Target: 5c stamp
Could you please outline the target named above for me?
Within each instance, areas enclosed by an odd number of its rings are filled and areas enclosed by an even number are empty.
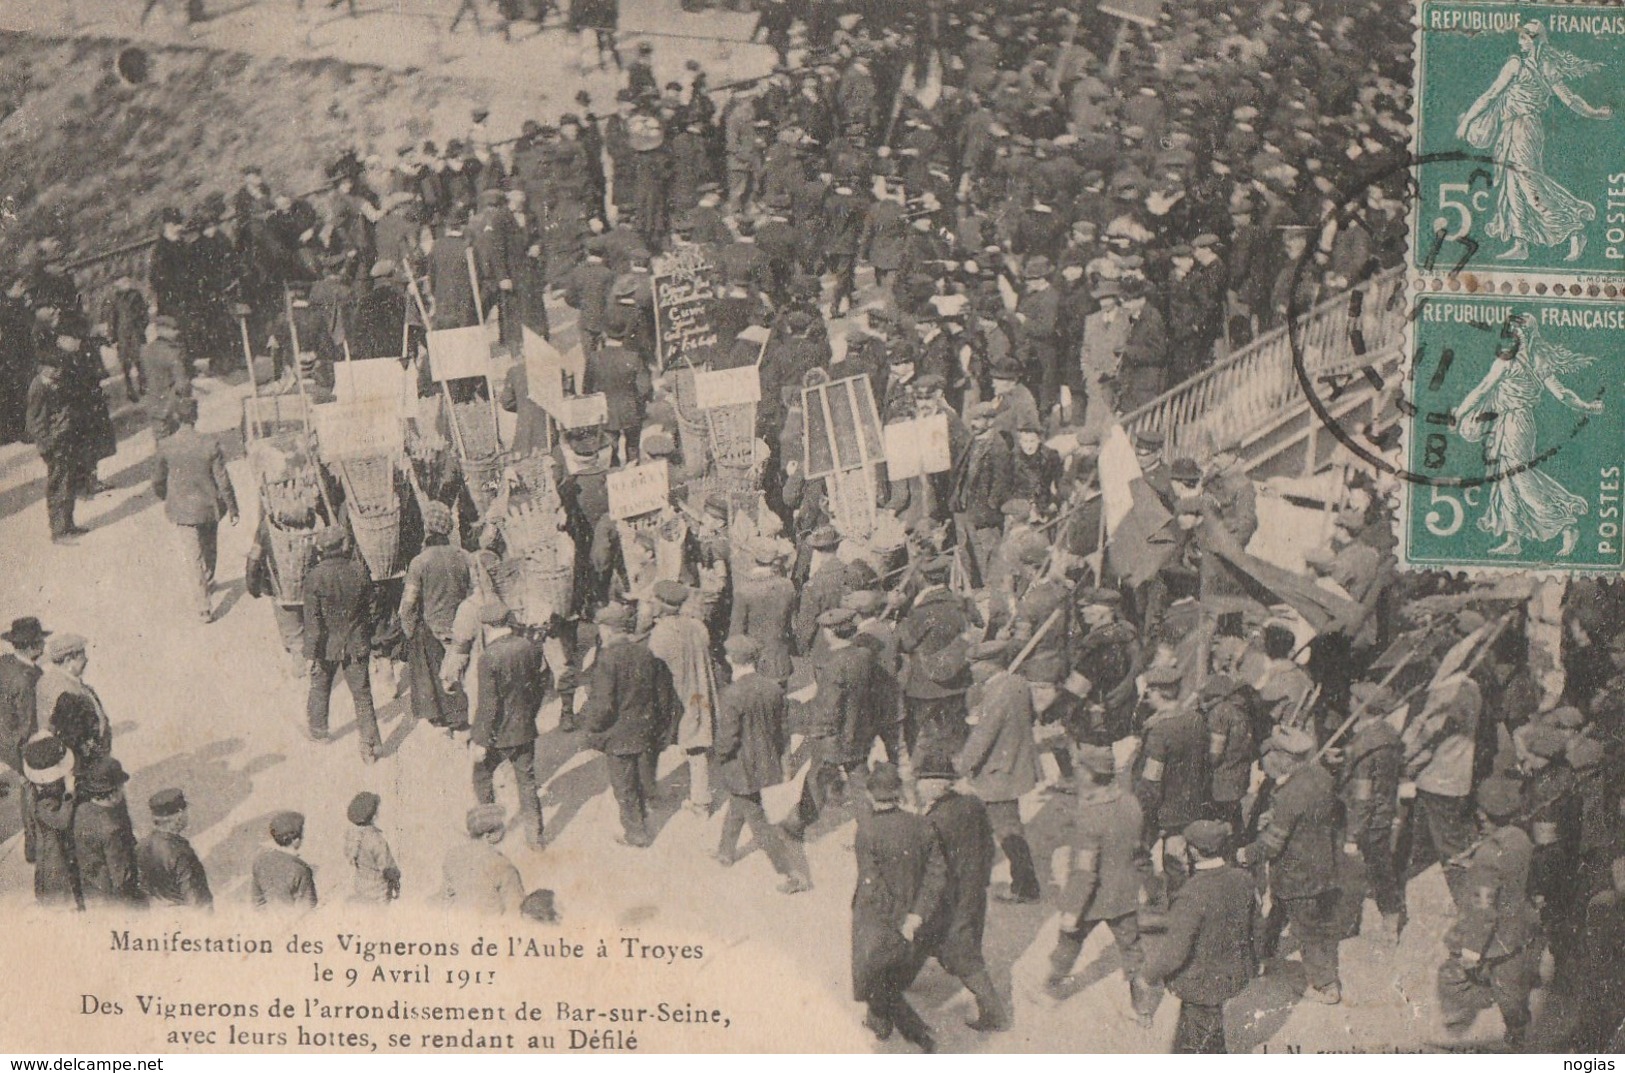
[[[1406,469],[1420,478],[1405,483],[1400,521],[1401,561],[1416,568],[1614,572],[1625,566],[1622,535],[1622,487],[1625,483],[1625,364],[1617,360],[1617,341],[1625,327],[1625,303],[1529,296],[1429,296],[1421,299],[1411,329],[1413,362],[1406,394]]]
[[[1422,0],[1416,63],[1416,155],[1419,160],[1411,242],[1413,268],[1426,272],[1471,270],[1475,275],[1554,278],[1585,282],[1625,281],[1625,54],[1625,9],[1590,5]]]

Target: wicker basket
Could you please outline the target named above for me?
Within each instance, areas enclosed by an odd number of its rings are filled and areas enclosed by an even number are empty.
[[[857,540],[867,540],[873,528],[876,514],[873,468],[865,466],[857,469],[835,471],[828,479],[828,489],[833,525],[845,537]]]
[[[273,521],[267,526],[271,555],[271,564],[279,601],[286,604],[302,604],[304,576],[321,528],[282,528]]]
[[[400,512],[398,508],[385,514],[368,515],[351,512],[350,525],[358,548],[373,580],[378,581],[395,577],[405,568],[400,562]]]
[[[495,418],[487,401],[476,399],[471,401],[452,403],[452,412],[459,436],[462,453],[466,458],[482,459],[495,457],[501,450]]]
[[[565,615],[570,611],[573,594],[573,547],[570,557],[550,560],[528,556],[512,556],[498,563],[490,572],[496,593],[519,623],[537,627],[545,626],[554,614]]]
[[[709,432],[709,446],[712,458],[721,466],[748,468],[755,464],[755,452],[756,404],[746,403],[715,408],[705,411]]]
[[[484,457],[469,457],[460,460],[460,468],[472,501],[481,514],[487,511],[497,496],[503,472],[504,464],[500,456],[492,455]]]
[[[398,515],[399,505],[397,470],[394,458],[385,454],[343,460],[334,464],[344,488],[352,516],[358,514],[366,516]]]
[[[667,375],[672,389],[674,406],[678,419],[679,440],[685,467],[692,472],[703,471],[708,457],[709,426],[704,412],[698,406],[694,383],[694,369],[684,366],[669,370]]]

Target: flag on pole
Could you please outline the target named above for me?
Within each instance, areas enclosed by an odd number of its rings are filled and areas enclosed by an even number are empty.
[[[1102,444],[1099,467],[1106,535],[1106,556],[1110,571],[1134,587],[1154,577],[1175,552],[1176,536],[1172,528],[1173,517],[1144,478],[1127,433],[1120,425],[1113,423]]]

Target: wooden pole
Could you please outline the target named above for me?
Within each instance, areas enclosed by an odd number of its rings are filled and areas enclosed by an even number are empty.
[[[326,480],[320,464],[318,448],[310,421],[312,404],[306,391],[303,378],[299,369],[300,346],[291,290],[284,286],[285,308],[289,323],[290,337],[294,352],[294,368],[296,389],[303,405],[302,417],[307,444],[315,474],[319,495],[328,514],[330,525],[338,525],[338,517],[327,491]]]
[[[245,361],[250,375],[251,393],[256,399],[259,394],[259,387],[255,368],[246,316],[239,315],[238,318],[245,357]]]

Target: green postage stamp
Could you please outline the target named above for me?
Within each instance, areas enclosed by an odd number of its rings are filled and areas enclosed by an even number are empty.
[[[1625,9],[1610,5],[1422,0],[1419,7],[1415,117],[1416,190],[1411,241],[1412,266],[1419,271],[1600,283],[1625,280]]]
[[[1404,503],[1400,518],[1401,561],[1413,567],[1617,573],[1625,563],[1621,490],[1625,487],[1625,362],[1620,361],[1619,340],[1625,337],[1625,302],[1547,297],[1430,295],[1420,299],[1414,322],[1407,392]]]

